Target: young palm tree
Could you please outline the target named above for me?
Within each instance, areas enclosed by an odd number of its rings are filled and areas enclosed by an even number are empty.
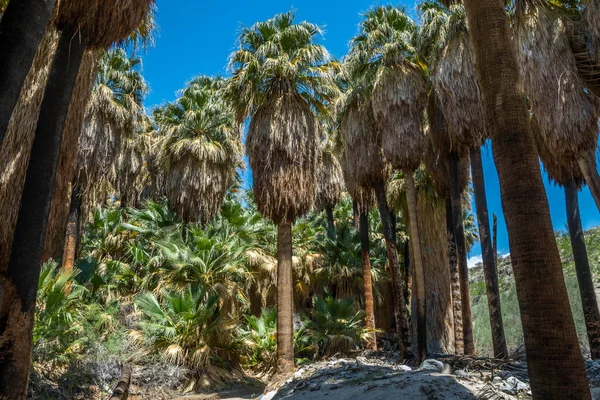
[[[194,221],[204,224],[213,218],[220,208],[226,192],[232,184],[236,175],[236,170],[241,164],[242,145],[241,140],[241,126],[237,123],[232,108],[226,103],[220,90],[225,84],[225,80],[202,76],[191,81],[186,89],[181,92],[181,97],[174,102],[155,109],[154,118],[161,132],[165,137],[161,152],[161,157],[166,167],[166,194],[172,208],[178,211],[181,218],[187,222]]]
[[[424,136],[422,124],[425,109],[427,85],[423,68],[415,57],[413,41],[417,26],[402,10],[391,6],[383,6],[369,10],[361,23],[361,32],[353,41],[353,48],[350,59],[367,60],[377,72],[372,93],[372,106],[374,115],[381,138],[381,146],[386,159],[392,167],[406,172],[406,189],[412,248],[412,258],[414,269],[417,310],[417,360],[423,360],[426,355],[426,321],[424,277],[418,223],[416,212],[416,193],[412,174],[420,164],[424,150]],[[381,190],[376,191],[379,203],[384,201]]]
[[[318,174],[318,182],[316,202],[315,205],[318,210],[325,210],[327,218],[328,228],[328,235],[330,239],[335,240],[336,233],[333,213],[333,209],[341,198],[343,187],[343,182],[342,169],[337,157],[334,153],[333,144],[329,138],[321,143],[320,150],[320,158]]]
[[[503,206],[508,228],[511,256],[519,300],[531,387],[534,397],[546,399],[591,399],[590,391],[578,343],[551,221],[547,198],[545,194],[537,156],[529,125],[525,99],[518,88],[519,72],[515,53],[511,43],[510,30],[503,2],[492,0],[464,0],[466,14],[469,25],[475,63],[483,98],[486,121],[492,138],[495,162],[498,170]]]
[[[315,112],[327,113],[326,100],[332,87],[325,65],[329,60],[329,55],[324,47],[315,43],[315,37],[321,33],[320,27],[307,22],[294,23],[294,13],[288,12],[242,30],[239,39],[239,48],[230,56],[230,64],[233,74],[229,84],[229,94],[239,122],[250,117],[246,149],[253,174],[253,192],[260,212],[278,225],[278,258],[277,287],[278,325],[277,338],[278,369],[282,374],[294,370],[293,332],[292,224],[296,218],[307,212],[314,204],[317,186],[318,148],[321,128]]]
[[[27,392],[31,351],[31,333],[34,316],[37,283],[40,272],[42,254],[65,121],[76,80],[86,47],[91,48],[109,47],[113,42],[125,39],[140,23],[150,8],[151,0],[132,0],[118,5],[112,3],[63,1],[55,22],[61,34],[43,98],[23,191],[20,209],[16,224],[6,279],[3,284],[0,317],[5,323],[0,326],[0,342],[4,343],[0,351],[0,397],[19,399],[24,398]]]
[[[55,0],[13,0],[9,3],[0,2],[0,65],[0,114],[0,144],[3,142],[13,110],[17,102],[26,78],[32,65],[39,46],[44,36],[56,2]]]

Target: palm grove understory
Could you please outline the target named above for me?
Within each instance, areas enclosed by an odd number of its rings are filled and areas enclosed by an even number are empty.
[[[147,112],[142,104],[149,89],[139,69],[139,53],[152,42],[155,8],[152,0],[92,2],[11,0],[0,3],[0,218],[0,397],[26,398],[33,356],[34,376],[73,364],[101,342],[118,338],[138,350],[138,362],[152,362],[152,354],[186,369],[189,389],[225,382],[249,369],[282,376],[294,371],[296,361],[390,345],[404,361],[419,363],[432,353],[477,354],[467,260],[470,245],[480,240],[491,334],[490,356],[508,359],[509,344],[505,333],[495,252],[486,199],[481,147],[490,145],[499,177],[533,396],[540,399],[591,398],[539,167],[540,159],[551,180],[564,188],[570,237],[590,357],[600,358],[600,317],[578,205],[578,191],[586,184],[600,205],[600,185],[595,156],[598,141],[600,41],[600,5],[597,1],[513,0],[508,7],[496,0],[420,1],[417,23],[401,7],[379,6],[366,11],[344,59],[336,61],[321,43],[322,29],[287,12],[242,29],[225,77],[200,76],[187,83],[176,100]],[[243,182],[244,152],[252,172],[252,182]],[[478,222],[470,213],[473,196]]]

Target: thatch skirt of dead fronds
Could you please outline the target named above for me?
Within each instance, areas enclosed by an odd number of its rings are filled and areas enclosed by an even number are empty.
[[[166,140],[163,151],[167,169],[166,180],[166,193],[171,207],[178,211],[180,217],[185,221],[192,221],[204,224],[213,218],[220,208],[226,193],[235,179],[236,168],[240,165],[239,157],[242,149],[226,149],[223,144],[209,140],[203,136],[191,138],[183,138],[173,137]]]
[[[339,201],[342,194],[344,181],[342,174],[342,169],[339,161],[337,157],[333,152],[332,146],[327,141],[321,144],[320,152],[320,156],[318,174],[317,178],[318,182],[317,194],[315,206],[319,210],[323,210],[330,207],[334,207]]]
[[[539,125],[534,117],[530,119],[531,129],[536,145],[539,157],[542,162],[544,167],[547,172],[550,179],[557,184],[563,186],[570,182],[574,183],[579,188],[584,182],[584,178],[578,163],[576,159],[569,159],[565,160],[559,159],[552,154],[547,147],[543,138],[540,133]]]
[[[378,73],[373,90],[373,99],[372,104],[375,117],[381,136],[381,145],[387,161],[395,168],[410,171],[415,170],[420,164],[424,150],[423,122],[427,95],[427,83],[421,71],[411,65],[403,64],[388,68],[382,68]]]
[[[566,160],[580,158],[597,146],[598,132],[598,106],[593,96],[585,90],[585,86],[577,72],[576,63],[569,44],[570,28],[553,10],[543,6],[535,6],[524,9],[518,17],[514,32],[515,42],[524,91],[529,97],[532,112],[539,125],[539,132],[549,152],[559,159]]]
[[[0,147],[0,164],[2,168],[0,175],[0,216],[3,226],[0,230],[0,272],[7,266],[15,226],[21,200],[21,195],[36,128],[43,95],[52,61],[58,41],[58,36],[54,28],[49,27],[38,49],[31,68],[24,83],[20,96],[10,120],[5,137]]]
[[[309,211],[314,204],[317,188],[318,150],[321,127],[312,110],[299,94],[285,91],[278,94],[272,94],[253,116],[247,136],[246,149],[253,175],[253,189],[259,212],[276,223],[284,222],[291,223],[298,217]]]
[[[448,128],[447,132],[450,146],[447,151],[455,151],[463,153],[468,153],[470,146],[478,146],[482,144],[485,131],[482,97],[479,87],[470,42],[466,32],[460,32],[445,46],[435,70],[434,89]]]
[[[359,186],[356,179],[353,175],[355,174],[350,163],[349,162],[344,152],[341,158],[341,162],[343,177],[345,183],[346,189],[361,211],[367,210],[375,205],[375,195],[372,186]]]
[[[339,130],[343,142],[344,164],[344,173],[347,186],[350,184],[358,187],[370,188],[375,182],[384,182],[386,165],[380,143],[380,139],[371,104],[356,104],[347,105],[340,123]],[[357,194],[352,192],[348,186],[351,195]]]
[[[116,42],[120,42],[126,39],[144,20],[154,4],[154,0],[61,0],[58,4],[58,11],[55,19],[55,23],[58,29],[64,31],[68,34],[83,34],[87,41],[87,45],[91,48],[107,48]]]

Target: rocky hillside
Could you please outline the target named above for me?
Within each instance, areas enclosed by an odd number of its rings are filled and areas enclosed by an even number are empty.
[[[503,318],[508,345],[511,351],[519,351],[523,342],[514,278],[509,255],[498,258],[498,271],[501,294]],[[475,336],[477,349],[480,354],[490,354],[492,346],[482,263],[478,263],[475,267],[470,269],[470,284],[473,312]],[[556,239],[561,257],[566,284],[576,325],[582,348],[586,351],[588,347],[576,276],[575,267],[568,234],[564,232],[557,232]],[[598,298],[600,298],[600,226],[585,231],[585,237],[589,258]]]

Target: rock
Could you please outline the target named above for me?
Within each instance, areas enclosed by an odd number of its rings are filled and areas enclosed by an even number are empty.
[[[260,396],[259,397],[258,399],[261,400],[272,400],[275,396],[277,394],[277,390],[274,390]]]
[[[303,374],[304,374],[305,370],[306,369],[302,368],[300,369],[293,374],[295,375],[293,375],[295,379],[299,379],[302,378]]]
[[[444,369],[444,365],[441,361],[433,359],[424,360],[419,369],[425,371],[438,372],[442,372]]]
[[[397,366],[396,365],[396,369],[402,371],[408,372],[412,372],[412,368],[410,366],[403,364],[401,364]]]
[[[466,371],[462,370],[456,370],[454,373],[455,376],[461,379],[467,379],[469,378],[469,374]]]
[[[309,390],[312,391],[316,391],[320,390],[321,386],[320,385],[316,383],[312,383],[311,385],[310,383]]]
[[[517,392],[526,391],[530,389],[529,385],[521,381],[514,377],[510,377],[506,380],[509,385],[511,385]]]
[[[495,376],[493,379],[493,383],[497,385],[503,384],[503,379],[499,376]]]
[[[509,372],[504,370],[502,370],[497,373],[497,376],[501,377],[504,381],[505,380],[508,378],[513,376],[512,373]]]

